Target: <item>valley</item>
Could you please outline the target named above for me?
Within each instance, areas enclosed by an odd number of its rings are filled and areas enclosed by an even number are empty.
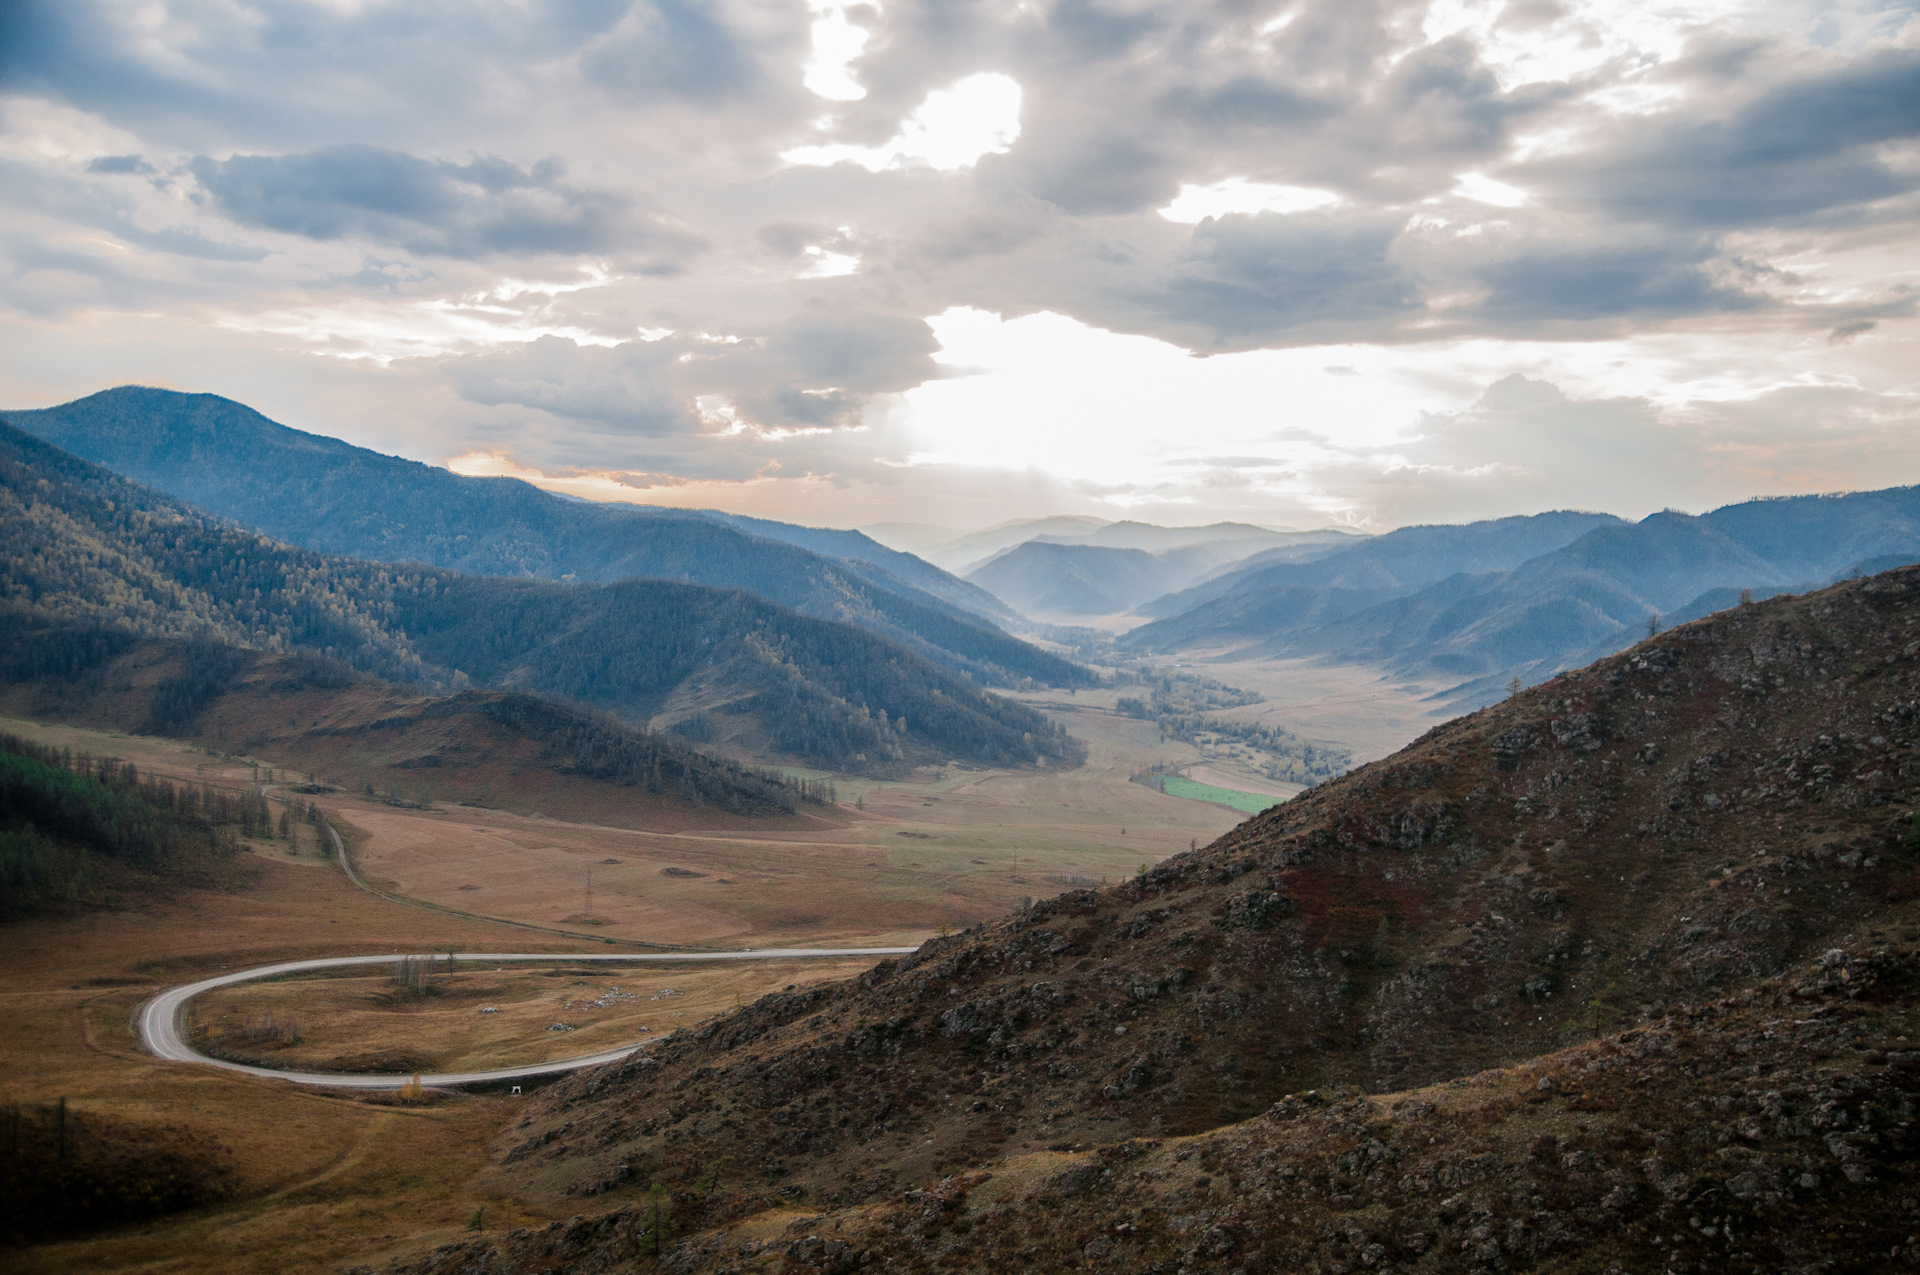
[[[645,791],[587,803],[610,823],[566,820],[576,783],[553,775],[550,803],[534,798],[522,813],[444,803],[417,810],[343,789],[301,797],[308,773],[271,754],[228,754],[194,743],[15,717],[0,718],[0,730],[72,753],[129,760],[146,775],[243,790],[259,782],[277,810],[283,793],[323,807],[369,884],[406,897],[392,900],[354,887],[311,827],[294,821],[289,836],[250,840],[226,883],[213,891],[155,881],[111,908],[18,921],[8,928],[11,979],[0,1000],[13,1031],[0,1047],[9,1100],[34,1111],[65,1098],[77,1127],[172,1127],[235,1170],[225,1202],[93,1236],[41,1244],[17,1256],[20,1271],[320,1268],[396,1260],[459,1237],[478,1209],[524,1226],[568,1215],[496,1166],[491,1149],[524,1104],[497,1094],[432,1096],[420,1103],[318,1091],[147,1058],[130,1029],[132,1013],[154,991],[208,974],[289,959],[384,950],[553,950],[551,968],[499,971],[458,968],[430,995],[396,998],[390,973],[243,984],[192,1003],[195,1046],[272,1065],[389,1069],[513,1065],[691,1029],[761,998],[860,973],[872,960],[716,964],[620,972],[565,965],[565,955],[629,943],[702,947],[919,942],[1079,885],[1117,879],[1230,828],[1240,816],[1219,806],[1162,796],[1127,780],[1142,759],[1181,759],[1193,750],[1156,741],[1153,728],[1087,704],[1047,708],[1090,745],[1087,765],[1058,773],[950,768],[916,783],[843,778],[835,809],[749,821],[712,809],[654,821]]]
[[[9,1227],[31,1270],[345,1268],[436,1275],[499,1268],[811,1269],[1203,1264],[1239,1251],[1453,1266],[1499,1201],[1426,1206],[1428,1190],[1526,1178],[1540,1192],[1500,1252],[1564,1255],[1616,1215],[1658,1247],[1687,1243],[1660,1198],[1763,1197],[1753,1210],[1838,1209],[1862,1227],[1859,1184],[1902,1177],[1907,1072],[1858,1073],[1903,1049],[1920,827],[1911,805],[1913,571],[1782,596],[1767,583],[1904,544],[1908,492],[1642,522],[1555,513],[1377,536],[1117,524],[1009,544],[964,582],[851,534],[717,515],[582,513],[529,490],[469,486],[210,404],[138,397],[194,445],[141,471],[253,513],[281,498],[309,541],[346,474],[444,497],[446,518],[422,540],[376,500],[350,559],[277,542],[0,426],[0,495],[8,512],[0,668],[11,982]],[[1777,1014],[1766,1025],[1838,1060],[1794,1093],[1849,1093],[1886,1140],[1843,1144],[1840,1186],[1785,1123],[1744,1173],[1706,1161],[1678,1109],[1586,1076],[1641,1034],[1721,1008],[1813,998],[1839,1020],[1850,989],[1887,995],[1837,1041]],[[1679,554],[1738,533],[1774,554],[1757,590],[1699,593],[1698,617],[1613,655],[1645,590],[1573,627],[1599,663],[1557,673],[1501,608],[1595,566]],[[156,991],[295,959],[372,959],[199,991],[179,1025],[196,1050],[245,1066],[402,1076],[596,1060],[589,1070],[475,1092],[298,1092],[273,1078],[147,1058],[130,1021]],[[202,462],[221,438],[331,458],[292,483],[205,485]],[[1549,1138],[1564,1167],[1653,1151],[1594,1191],[1500,1157]],[[1819,555],[1779,547],[1768,531],[1831,512],[1855,534]],[[721,583],[783,564],[809,573],[786,605]],[[509,513],[543,566],[517,571],[510,538],[467,547],[468,529]],[[382,563],[411,544],[486,573]],[[1716,1103],[1696,1071],[1632,1074]],[[692,963],[614,968],[590,958],[666,950]],[[1547,681],[1488,683],[1524,647]],[[1097,1201],[1110,1178],[1140,1203],[1122,1216]],[[594,528],[620,531],[622,556],[594,558]],[[90,406],[115,448],[145,440]],[[1814,956],[1830,974],[1806,991],[1789,976]],[[830,954],[729,961],[767,946]],[[684,578],[623,575],[644,560]],[[1363,1197],[1375,1220],[1338,1229]]]

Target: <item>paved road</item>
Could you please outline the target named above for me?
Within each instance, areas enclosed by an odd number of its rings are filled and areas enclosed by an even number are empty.
[[[247,981],[307,971],[363,965],[393,964],[406,954],[384,954],[287,962],[214,977],[164,991],[143,1006],[138,1019],[139,1036],[148,1050],[162,1059],[205,1064],[251,1075],[309,1085],[366,1090],[398,1090],[412,1081],[412,1074],[351,1074],[287,1071],[210,1058],[189,1047],[181,1032],[187,1002],[204,992]],[[516,954],[486,953],[456,954],[455,960],[493,963],[543,961],[610,963],[681,963],[723,960],[753,960],[903,955],[918,949],[907,947],[835,948],[790,948],[719,952],[573,955],[564,953]],[[642,1047],[636,1044],[567,1060],[488,1071],[420,1075],[419,1081],[427,1087],[449,1087],[548,1075],[593,1067],[621,1060]]]

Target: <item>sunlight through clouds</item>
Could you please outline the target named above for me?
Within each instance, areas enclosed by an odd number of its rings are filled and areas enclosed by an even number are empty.
[[[1234,214],[1293,213],[1331,206],[1341,202],[1337,194],[1316,188],[1260,183],[1236,177],[1204,186],[1185,184],[1173,202],[1158,210],[1160,216],[1175,223],[1195,224],[1206,219]]]
[[[1467,173],[1460,176],[1454,188],[1456,194],[1477,202],[1496,207],[1513,208],[1524,205],[1529,199],[1527,192],[1479,173]]]
[[[1920,421],[1914,382],[1920,194],[1920,0],[1416,0],[1374,8],[1333,0],[960,4],[527,0],[477,7],[28,0],[36,14],[0,96],[0,407],[54,403],[138,376],[259,393],[266,350],[308,427],[390,420],[388,448],[422,460],[499,453],[539,474],[644,474],[612,485],[846,525],[932,501],[948,519],[1029,514],[1022,500],[1087,511],[1205,508],[1251,521],[1454,516],[1485,504],[1667,501],[1920,479],[1920,471],[1866,460]],[[1565,397],[1527,419],[1627,419],[1672,461],[1629,479],[1542,440],[1503,436],[1476,403],[1516,375]]]
[[[815,95],[829,100],[849,102],[863,99],[868,91],[852,77],[848,67],[865,49],[871,36],[867,30],[852,23],[846,13],[847,5],[829,0],[809,0],[810,7],[816,16],[811,26],[812,55],[805,67],[804,84]]]
[[[923,104],[907,118],[894,138],[877,148],[838,144],[793,148],[780,156],[795,165],[818,166],[852,163],[874,172],[920,165],[947,173],[975,165],[984,155],[1006,153],[1020,136],[1021,88],[1010,76],[985,72],[965,78],[948,89],[931,91]]]

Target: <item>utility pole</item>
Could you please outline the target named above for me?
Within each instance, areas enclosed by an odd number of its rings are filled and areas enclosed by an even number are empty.
[[[584,915],[590,920],[592,916],[592,870],[590,865],[587,870],[586,887],[586,903]]]

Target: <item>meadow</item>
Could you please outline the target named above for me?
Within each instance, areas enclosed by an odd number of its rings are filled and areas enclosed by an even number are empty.
[[[1166,795],[1221,805],[1248,815],[1256,814],[1283,801],[1282,797],[1248,792],[1218,786],[1175,775],[1161,776],[1159,781],[1161,789]]]

